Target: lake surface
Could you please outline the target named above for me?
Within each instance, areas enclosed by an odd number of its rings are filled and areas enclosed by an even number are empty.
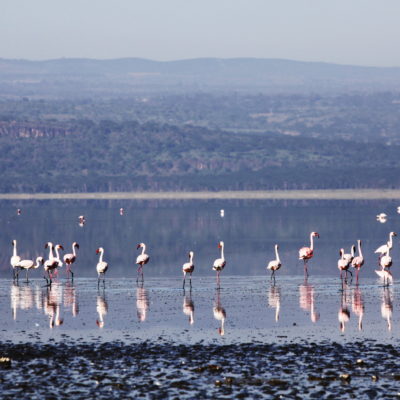
[[[0,312],[4,325],[0,338],[18,341],[62,339],[64,335],[83,340],[138,340],[163,338],[178,342],[221,341],[225,343],[239,341],[277,341],[378,339],[384,341],[397,340],[398,326],[396,292],[396,283],[399,249],[397,237],[392,251],[394,284],[385,289],[374,271],[377,267],[376,248],[387,241],[389,231],[399,231],[400,215],[396,213],[397,203],[391,201],[118,201],[2,201],[0,205],[0,218],[2,229],[0,233],[1,274],[0,285]],[[68,253],[73,240],[79,243],[78,258],[74,265],[75,279],[73,283],[67,279],[64,265],[51,288],[45,286],[42,267],[31,272],[30,282],[26,283],[22,273],[18,284],[12,281],[10,260],[13,238],[18,241],[18,253],[23,258],[48,257],[44,246],[47,241],[62,244]],[[342,285],[337,267],[340,247],[348,249],[361,238],[365,260],[358,286],[352,280]],[[298,248],[309,244],[310,231],[318,231],[321,237],[315,241],[315,255],[309,264],[310,277],[305,281],[302,262],[298,261]],[[145,283],[137,285],[135,260],[139,252],[135,246],[140,242],[146,242],[151,261],[145,267]],[[191,249],[195,252],[195,268],[192,291],[183,292],[181,267]],[[221,290],[216,290],[215,273],[211,268],[214,259],[219,257],[218,243],[224,240],[227,265],[221,275]],[[104,259],[110,263],[104,286],[98,287],[95,267],[98,260],[96,249],[101,246],[105,249]],[[265,268],[269,260],[274,259],[274,243],[279,243],[283,267],[277,272],[275,285],[271,280]],[[389,215],[386,223],[379,223],[375,217],[381,211]],[[86,220],[83,226],[78,225],[78,215],[84,215]],[[17,207],[21,209],[21,216],[16,213]]]

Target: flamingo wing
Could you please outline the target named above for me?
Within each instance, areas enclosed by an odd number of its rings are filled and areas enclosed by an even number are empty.
[[[304,247],[299,250],[299,259],[308,259],[312,257],[313,255],[313,250],[311,248],[307,247]]]

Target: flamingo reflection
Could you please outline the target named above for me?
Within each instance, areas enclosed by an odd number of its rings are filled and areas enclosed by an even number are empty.
[[[364,312],[364,303],[362,295],[362,292],[359,286],[357,285],[354,290],[353,292],[352,301],[352,310],[357,317],[358,315],[358,329],[362,331],[362,323]]]
[[[108,303],[106,299],[104,287],[101,293],[99,290],[98,293],[96,303],[96,308],[98,315],[98,319],[96,320],[96,324],[100,327],[98,328],[103,328],[105,324],[104,317],[108,312]]]
[[[64,294],[64,307],[69,308],[70,306],[72,315],[75,317],[78,315],[79,311],[79,305],[75,287],[73,283],[69,281],[67,281],[65,285]]]
[[[275,321],[277,322],[279,319],[280,308],[281,296],[281,290],[279,286],[271,285],[268,291],[268,306],[271,308],[275,309]]]
[[[57,282],[57,283],[47,287],[46,293],[45,295],[43,309],[44,307],[44,312],[49,318],[49,327],[54,329],[54,326],[58,326],[62,325],[64,320],[60,316],[60,306],[62,303],[62,288],[61,284]]]
[[[138,320],[141,322],[145,321],[147,316],[147,312],[149,308],[149,299],[148,294],[146,289],[145,289],[142,284],[141,286],[137,286],[136,293],[136,303]]]
[[[190,291],[188,296],[184,291],[184,296],[182,310],[185,315],[188,316],[189,320],[189,324],[190,322],[191,326],[194,322],[194,308],[195,310],[194,302],[193,302],[191,294],[192,292]]]
[[[220,290],[216,289],[216,296],[213,309],[213,314],[215,319],[219,321],[221,321],[221,325],[218,329],[218,332],[222,337],[225,333],[224,326],[226,318],[226,312],[224,308],[222,307],[220,299]]]
[[[340,307],[338,313],[339,329],[343,332],[345,331],[345,327],[350,318],[350,312],[348,307],[349,289],[349,288],[346,281],[342,281],[341,300]]]
[[[13,318],[15,321],[17,318],[17,309],[23,310],[27,310],[33,307],[34,303],[34,298],[32,289],[30,286],[26,285],[21,286],[17,283],[13,283],[11,287],[10,300],[11,298],[11,306]]]
[[[305,278],[304,283],[299,286],[299,292],[300,296],[299,300],[300,304],[300,308],[308,312],[309,310],[311,321],[314,323],[318,321],[321,315],[316,311],[315,307],[314,294],[314,286],[309,284],[307,278]]]
[[[383,318],[387,320],[388,328],[390,332],[392,328],[392,324],[393,302],[393,295],[392,290],[387,287],[383,287],[382,292],[381,314]]]

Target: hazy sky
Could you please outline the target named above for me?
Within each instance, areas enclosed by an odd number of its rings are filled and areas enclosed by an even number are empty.
[[[309,61],[321,61],[345,64],[387,66],[400,66],[400,0],[187,0],[2,0],[0,14],[0,58],[47,59],[65,57],[80,57],[104,59],[126,57],[139,57],[157,60],[168,60],[204,57],[219,57],[223,58],[240,57],[279,58]]]

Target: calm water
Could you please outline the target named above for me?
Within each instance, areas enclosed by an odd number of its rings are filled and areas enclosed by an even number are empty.
[[[137,340],[162,338],[179,342],[217,341],[222,342],[238,341],[335,340],[375,339],[382,341],[396,341],[399,328],[396,282],[399,249],[397,237],[392,252],[395,283],[388,288],[383,288],[374,271],[377,266],[376,248],[386,242],[390,231],[399,231],[400,219],[394,202],[328,202],[214,201],[162,202],[51,201],[47,202],[0,202],[0,231],[0,312],[3,327],[0,340],[27,341],[73,338],[87,340]],[[69,253],[73,240],[81,244],[74,268],[76,278],[73,284],[66,279],[65,269],[60,269],[60,278],[50,288],[44,287],[43,268],[32,271],[30,283],[12,283],[10,261],[13,239],[18,240],[18,251],[23,259],[47,254],[44,248],[45,242],[61,243]],[[349,248],[358,238],[362,239],[365,262],[358,287],[352,281],[342,287],[337,268],[338,251],[340,247]],[[297,260],[298,247],[309,244],[309,231],[318,231],[322,237],[315,242],[315,256],[310,262],[310,278],[304,281],[302,264]],[[136,244],[145,241],[151,260],[145,267],[145,283],[137,287],[134,260],[138,254]],[[194,250],[196,268],[193,277],[193,291],[183,292],[181,286],[181,265],[187,261],[188,250]],[[227,265],[221,276],[221,291],[215,291],[215,274],[211,269],[212,261],[219,256],[218,240],[224,240]],[[95,268],[98,258],[95,253],[98,246],[105,247],[105,258],[109,263],[105,287],[98,289]],[[279,242],[283,267],[277,273],[276,285],[272,285],[265,270],[266,263],[274,257],[273,245]],[[381,212],[389,214],[385,224],[377,222],[375,216]],[[84,215],[87,221],[82,228],[78,223],[78,215]],[[16,216],[16,208],[21,208],[23,214]],[[225,209],[225,217],[220,217],[220,209]],[[124,207],[124,215],[119,214],[120,207]]]

